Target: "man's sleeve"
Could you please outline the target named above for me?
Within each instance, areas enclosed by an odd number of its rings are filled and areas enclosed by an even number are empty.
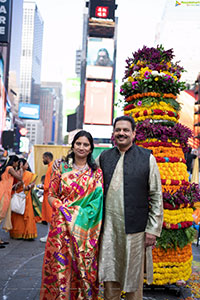
[[[145,231],[145,232],[158,236],[160,236],[162,230],[163,220],[163,206],[162,189],[160,175],[158,167],[156,161],[155,157],[152,155],[150,157],[150,162],[149,183],[149,212],[147,224]]]

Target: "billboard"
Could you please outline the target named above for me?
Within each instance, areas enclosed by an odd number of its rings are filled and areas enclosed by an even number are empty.
[[[93,124],[110,125],[112,124],[113,104],[113,83],[111,82],[106,82],[100,81],[102,82],[92,81],[87,81],[86,84],[85,94],[84,109],[84,124]]]
[[[33,119],[37,120],[40,119],[40,106],[35,104],[29,104],[23,103],[19,103],[19,107],[18,114],[19,118],[29,119]]]
[[[114,55],[114,40],[109,38],[94,38],[90,37],[88,38],[87,49],[87,57],[86,74],[86,78],[91,79],[95,79],[112,80],[113,73]]]
[[[115,15],[115,0],[103,0],[105,1],[99,0],[90,0],[90,6],[89,11],[90,17],[94,18],[113,19],[114,21]]]
[[[10,35],[10,27],[11,19],[10,21],[11,15],[11,0],[2,0],[4,1],[0,1],[0,43],[9,43]]]

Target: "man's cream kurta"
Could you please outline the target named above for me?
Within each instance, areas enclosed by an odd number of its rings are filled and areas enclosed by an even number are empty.
[[[145,232],[136,233],[132,234],[125,234],[124,211],[124,200],[123,169],[124,153],[122,153],[114,172],[107,194],[105,204],[105,217],[104,228],[101,241],[99,261],[99,281],[116,281],[120,283],[122,289],[127,292],[135,292],[138,288],[144,252],[144,243],[145,233],[146,232],[159,236],[162,230],[163,212],[162,190],[159,171],[155,159],[153,155],[150,156],[149,195],[151,197],[148,220]],[[145,252],[146,256],[146,264],[147,280],[150,284],[153,280],[152,247],[148,247]]]

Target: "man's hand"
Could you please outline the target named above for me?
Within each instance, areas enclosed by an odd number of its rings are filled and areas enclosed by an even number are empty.
[[[152,234],[148,233],[145,233],[145,247],[147,247],[151,246],[155,247],[156,243],[156,236]]]

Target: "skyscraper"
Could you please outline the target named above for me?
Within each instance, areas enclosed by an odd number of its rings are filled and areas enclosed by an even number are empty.
[[[23,7],[23,16],[22,39],[20,71],[20,102],[29,103],[39,104],[40,98],[40,85],[41,65],[42,53],[43,31],[43,21],[36,4],[34,1],[25,0]]]

